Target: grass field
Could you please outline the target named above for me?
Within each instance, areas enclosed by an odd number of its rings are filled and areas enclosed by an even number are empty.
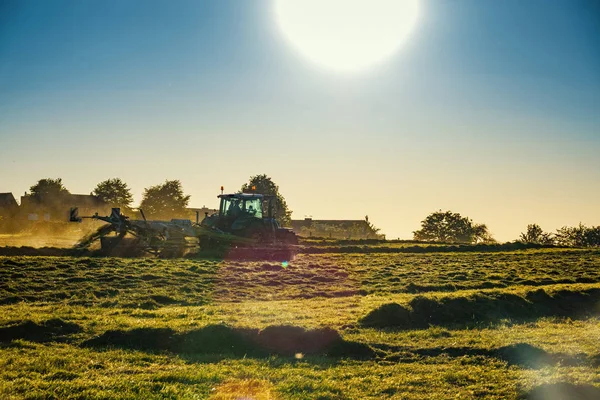
[[[43,247],[70,247],[76,244],[81,235],[35,235],[23,233],[21,234],[0,234],[0,246],[20,246]]]
[[[70,257],[0,257],[0,398],[177,398],[252,399],[513,398],[557,398],[561,394],[600,399],[600,250],[543,249],[523,251],[406,253],[358,251],[299,255],[286,266],[273,261],[251,262],[197,259],[133,259]],[[380,244],[360,244],[366,248]]]

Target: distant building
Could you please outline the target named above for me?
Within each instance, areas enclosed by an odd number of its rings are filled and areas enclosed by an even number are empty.
[[[62,194],[55,196],[44,196],[40,198],[30,195],[21,196],[20,217],[32,221],[68,221],[69,213],[69,208],[74,207],[79,208],[79,215],[91,215],[97,212],[99,215],[108,215],[110,212],[110,206],[98,197],[93,195],[71,194]]]
[[[207,214],[211,215],[220,211],[216,209],[210,209],[204,206],[205,207],[199,208],[187,208],[187,210],[189,214],[189,219],[194,222],[195,222],[198,217],[198,222],[200,222],[204,219]]]
[[[0,218],[10,218],[15,217],[19,210],[19,206],[15,198],[12,193],[0,193]]]
[[[322,237],[342,239],[373,239],[382,238],[382,235],[378,234],[376,229],[366,220],[315,220],[311,218],[306,218],[302,220],[291,220],[291,226],[295,233],[301,236],[316,237]]]

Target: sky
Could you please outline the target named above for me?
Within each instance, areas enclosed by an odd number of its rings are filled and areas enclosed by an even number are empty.
[[[0,192],[13,192],[17,198],[42,178],[61,178],[71,193],[89,193],[102,180],[120,176],[131,188],[138,202],[144,188],[177,178],[191,197],[190,206],[216,207],[220,186],[234,193],[253,175],[266,173],[278,184],[295,218],[334,219],[362,219],[365,215],[390,238],[410,239],[428,213],[448,209],[486,224],[498,241],[514,240],[532,222],[549,231],[580,223],[600,226],[600,3],[594,0],[503,0],[419,0],[419,17],[404,44],[391,56],[372,67],[351,74],[321,69],[291,46],[276,21],[273,1],[33,0],[0,0]]]

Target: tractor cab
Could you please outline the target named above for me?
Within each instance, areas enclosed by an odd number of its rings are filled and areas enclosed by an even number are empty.
[[[220,199],[220,204],[218,213],[208,216],[202,221],[201,225],[216,228],[222,231],[245,237],[258,237],[262,240],[274,237],[276,231],[279,227],[273,215],[273,209],[272,204],[273,196],[253,193],[237,193],[233,194],[222,194],[218,196]]]
[[[270,218],[272,217],[272,209],[271,204],[272,196],[267,196],[260,194],[236,193],[238,194],[226,194],[218,196],[221,200],[220,204],[219,215],[222,218],[232,218],[236,219],[240,217],[246,217],[263,219],[263,217]]]
[[[253,188],[252,192],[219,195],[220,204],[218,213],[208,216],[201,222],[200,226],[241,237],[251,239],[255,242],[273,244],[278,243],[297,244],[297,237],[289,228],[281,228],[275,217],[275,196],[255,193]]]

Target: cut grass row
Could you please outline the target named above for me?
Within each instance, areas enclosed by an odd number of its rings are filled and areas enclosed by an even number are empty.
[[[563,292],[588,295],[600,289],[599,271],[600,257],[598,251],[548,249],[503,253],[382,254],[343,254],[301,255],[286,268],[272,262],[45,257],[0,257],[0,298],[22,297],[0,305],[0,327],[17,327],[11,331],[0,329],[0,398],[232,398],[349,399],[482,397],[487,398],[515,398],[521,395],[569,390],[597,395],[600,384],[600,321],[589,314],[545,313],[524,316],[507,313],[516,302],[524,302],[520,310],[547,302]],[[475,306],[477,320],[451,324],[436,319],[410,330],[385,327],[371,328],[360,322],[371,312],[393,302],[413,314],[418,309],[416,299],[439,313],[454,314],[455,306]],[[271,346],[281,337],[297,336],[302,344],[306,329],[328,328],[330,338],[369,347],[373,354],[361,357],[355,348],[340,355],[323,348],[315,351],[296,345],[284,353]],[[211,342],[211,332],[233,344],[244,331],[252,340],[233,353]],[[41,328],[39,337],[17,334]],[[277,334],[266,339],[258,339],[264,331]],[[306,354],[297,358],[291,355],[297,349]],[[543,386],[557,382],[568,382],[559,386]],[[292,325],[297,328],[276,328],[281,325]]]
[[[600,252],[595,250],[573,250],[548,249],[503,253],[393,254],[350,254],[300,255],[285,268],[281,263],[177,259],[169,260],[145,259],[50,257],[0,257],[0,305],[24,301],[32,303],[66,303],[74,305],[155,309],[167,305],[197,305],[213,302],[260,300],[265,301],[320,297],[330,298],[403,293],[452,292],[462,290],[535,286],[543,287],[557,284],[600,283]]]
[[[378,399],[399,396],[417,399],[454,397],[457,393],[466,398],[475,394],[489,398],[514,398],[521,391],[527,390],[539,382],[534,373],[516,368],[506,368],[506,363],[498,360],[485,360],[469,357],[462,359],[428,360],[410,363],[381,363],[373,361],[354,361],[350,360],[333,362],[329,359],[295,360],[278,358],[221,360],[217,362],[205,356],[184,357],[167,354],[154,354],[115,349],[101,352],[62,344],[51,346],[32,344],[25,347],[3,349],[3,357],[0,363],[0,395],[7,399],[11,396],[29,398],[107,398],[124,399],[145,398],[158,399],[179,398],[196,399],[214,396],[236,382],[251,381],[258,383],[262,389],[272,391],[278,398],[301,399],[313,398],[328,399]],[[565,371],[577,383],[586,381],[590,374],[583,366]],[[557,372],[547,370],[544,375],[550,377]]]
[[[126,345],[103,349],[95,346],[80,346],[86,339],[73,343],[42,344],[18,340],[0,349],[0,394],[5,398],[12,396],[30,398],[205,398],[248,380],[282,398],[300,399],[305,398],[351,399],[360,398],[444,398],[458,394],[462,397],[514,398],[542,384],[550,382],[568,382],[579,385],[598,383],[598,367],[590,363],[547,363],[532,366],[501,357],[495,347],[499,341],[508,342],[509,348],[529,351],[530,356],[537,350],[519,343],[535,342],[542,357],[554,357],[559,350],[546,348],[561,346],[553,341],[556,336],[566,336],[584,346],[597,346],[598,337],[590,338],[589,333],[600,331],[598,321],[582,321],[569,324],[543,321],[525,328],[515,326],[479,332],[464,330],[445,333],[435,328],[410,334],[422,335],[401,338],[388,332],[361,330],[349,337],[365,339],[373,344],[403,340],[405,348],[392,351],[383,359],[359,360],[312,356],[297,359],[292,357],[224,358],[203,352],[135,351]],[[582,352],[573,347],[568,353],[575,356]],[[461,354],[458,342],[468,343]],[[423,346],[429,341],[437,346]],[[491,334],[495,340],[489,340]]]
[[[318,356],[349,359],[406,362],[414,362],[424,358],[443,356],[455,358],[474,356],[504,360],[510,364],[531,368],[538,368],[559,364],[570,366],[583,366],[600,367],[600,353],[572,352],[551,352],[524,342],[519,342],[499,347],[461,346],[451,346],[419,347],[372,341],[362,342],[345,339],[333,328],[306,329],[289,325],[269,326],[263,329],[237,328],[221,324],[209,325],[196,329],[177,331],[168,327],[138,327],[130,329],[112,329],[90,338],[87,332],[81,337],[84,329],[76,323],[54,318],[38,323],[27,321],[0,328],[0,344],[10,347],[20,347],[22,340],[40,343],[63,343],[101,349],[119,348],[149,352],[167,352],[184,355],[210,355],[219,360],[227,358],[262,358],[277,356],[301,358]],[[431,331],[433,337],[452,337],[454,333],[444,330]]]
[[[519,327],[541,327],[539,318],[564,326],[574,327],[588,319],[592,324],[599,322],[596,318],[576,320],[577,315],[566,316],[558,307],[557,312],[538,315],[508,314],[506,304],[496,305],[496,301],[502,302],[508,297],[511,301],[528,301],[528,294],[537,293],[536,289],[519,288],[508,291],[489,290],[484,292],[463,292],[448,294],[433,294],[428,297],[401,295],[381,297],[370,296],[361,298],[319,299],[210,304],[202,306],[168,306],[156,310],[91,308],[81,306],[59,305],[31,305],[23,303],[3,307],[3,312],[0,318],[0,326],[16,325],[28,320],[38,323],[57,318],[82,327],[81,333],[75,332],[81,340],[86,340],[110,330],[129,330],[137,328],[172,329],[182,332],[202,328],[209,325],[224,324],[237,328],[251,328],[262,329],[269,326],[290,325],[311,329],[326,327],[337,330],[345,337],[360,337],[359,342],[371,344],[378,342],[372,338],[385,338],[384,342],[396,346],[402,341],[409,343],[418,338],[419,343],[431,337],[434,341],[446,343],[448,338],[460,347],[468,346],[468,342],[457,342],[459,337],[465,337],[465,332],[471,332],[476,336],[488,331],[485,340],[490,340],[492,333],[513,326],[518,331]],[[450,325],[433,319],[430,324],[418,326],[419,330],[400,331],[390,323],[396,321],[385,314],[382,326],[368,323],[372,317],[391,303],[410,309],[415,299],[422,303],[425,299],[441,308],[434,312],[452,316],[455,309],[452,305],[456,302],[462,305],[471,301],[485,313],[482,320],[472,319],[478,314],[456,314]],[[600,290],[600,285],[558,285],[546,291],[550,298],[567,295],[587,296]],[[599,313],[597,301],[589,303],[587,307],[581,303],[566,311],[576,310],[586,317]],[[600,340],[599,329],[590,329],[589,338],[595,338],[595,346]],[[565,335],[561,343],[569,343],[573,335]],[[417,319],[430,318],[437,314],[423,314]],[[472,299],[484,298],[485,302],[481,305]],[[486,313],[498,316],[498,312],[502,312],[498,318],[490,319]],[[500,346],[509,344],[496,341],[490,342]],[[585,351],[594,354],[593,345]],[[461,321],[459,317],[466,315],[469,320]],[[534,308],[540,304],[530,303],[528,307]],[[390,340],[400,337],[400,342]],[[523,311],[515,307],[514,312]],[[562,352],[569,350],[557,349]]]

